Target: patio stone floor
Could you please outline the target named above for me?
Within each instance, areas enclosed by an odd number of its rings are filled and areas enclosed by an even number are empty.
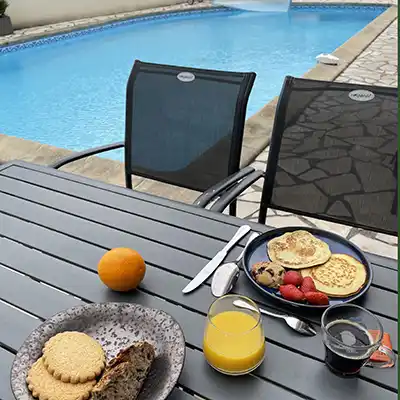
[[[398,87],[398,21],[396,20],[364,51],[358,57],[336,80],[342,82]]]

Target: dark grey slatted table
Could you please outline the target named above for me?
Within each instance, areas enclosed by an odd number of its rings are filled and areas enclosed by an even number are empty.
[[[397,398],[397,368],[385,370],[363,369],[360,378],[349,380],[340,379],[329,372],[323,362],[324,352],[320,334],[312,338],[301,337],[277,320],[263,316],[267,345],[267,357],[261,367],[249,376],[230,378],[215,372],[207,366],[202,354],[202,337],[207,309],[213,300],[209,281],[192,294],[184,295],[180,291],[232,236],[243,220],[202,210],[189,206],[80,177],[29,164],[18,162],[0,167],[0,400],[13,399],[9,384],[9,374],[14,355],[24,340],[41,322],[59,311],[75,305],[89,302],[126,301],[164,310],[178,320],[184,331],[187,343],[187,358],[179,384],[170,397],[175,400],[194,400],[196,395],[210,400],[275,398],[281,400],[309,399],[330,400],[353,398],[368,400]],[[109,248],[125,246],[138,250],[144,257],[148,266],[146,276],[139,290],[123,295],[110,291],[101,283],[96,274],[98,260]],[[397,352],[397,262],[381,256],[369,254],[374,271],[373,285],[361,304],[377,315],[390,335]],[[242,274],[234,291],[250,296],[265,308],[275,309],[277,305],[260,296]],[[319,314],[298,314],[316,323],[319,332]],[[243,248],[245,239],[228,255],[233,260]],[[250,223],[255,231],[266,231],[268,227]]]

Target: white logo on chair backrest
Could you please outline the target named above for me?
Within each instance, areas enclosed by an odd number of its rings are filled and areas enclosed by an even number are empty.
[[[349,95],[350,99],[361,102],[364,102],[372,100],[375,96],[374,93],[368,90],[365,90],[361,89],[359,90],[355,90],[350,92]]]
[[[180,72],[177,76],[178,79],[183,82],[191,82],[195,80],[195,75],[193,73],[189,72]]]

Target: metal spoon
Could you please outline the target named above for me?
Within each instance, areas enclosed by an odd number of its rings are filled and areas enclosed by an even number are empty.
[[[311,336],[315,336],[317,332],[312,325],[299,319],[295,317],[284,314],[277,314],[266,310],[259,307],[259,311],[263,314],[273,317],[277,318],[284,319],[287,325],[296,331],[304,335]],[[258,311],[254,307],[242,300],[236,300],[232,303],[237,307],[247,309],[256,312]]]
[[[259,233],[252,233],[249,237],[244,249],[234,262],[225,263],[219,267],[216,271],[213,276],[211,287],[212,294],[216,297],[220,297],[230,292],[233,288],[239,278],[240,272],[238,265],[241,261],[243,257],[245,251],[248,246],[255,238],[259,236]]]

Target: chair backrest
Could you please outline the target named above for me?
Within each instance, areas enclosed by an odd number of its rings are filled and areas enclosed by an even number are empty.
[[[261,204],[262,214],[270,207],[286,211],[390,234],[397,234],[397,117],[398,101],[397,88],[368,86],[334,82],[328,82],[286,77],[277,107]]]
[[[247,102],[255,79],[255,73],[241,73],[217,71],[146,63],[135,61],[127,86],[125,162],[128,188],[131,174],[138,175],[199,191],[204,191],[239,169]]]

